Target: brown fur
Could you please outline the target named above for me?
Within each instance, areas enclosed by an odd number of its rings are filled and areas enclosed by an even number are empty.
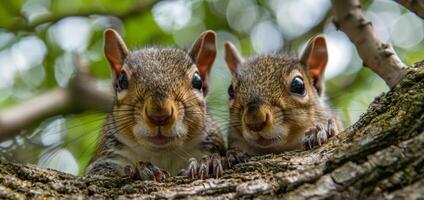
[[[145,48],[125,53],[121,64],[114,51],[109,56],[107,46],[117,46],[106,44],[105,51],[107,58],[114,58],[109,60],[116,78],[114,82],[116,83],[120,73],[126,72],[129,82],[128,88],[125,92],[116,91],[117,96],[113,110],[109,115],[102,131],[102,138],[92,162],[87,171],[88,174],[116,175],[124,175],[123,167],[128,166],[136,166],[138,161],[147,161],[175,175],[179,170],[186,166],[189,158],[194,157],[199,159],[204,155],[209,155],[213,153],[223,153],[224,149],[223,139],[217,127],[210,118],[206,106],[205,88],[201,91],[193,88],[191,83],[193,75],[199,70],[196,58],[192,58],[187,51],[176,49]],[[158,134],[173,137],[173,142],[165,146],[152,145],[147,138]],[[170,122],[162,126],[158,126],[152,123],[148,116],[168,113],[171,117]],[[134,130],[148,130],[149,133],[145,132],[139,133]],[[137,128],[141,123],[143,128]],[[118,47],[123,50],[127,47]],[[207,73],[203,75],[207,78]],[[114,41],[123,41],[115,39]]]
[[[241,59],[235,49],[231,44],[226,44],[227,63],[233,75],[232,86],[234,96],[229,103],[230,114],[229,141],[229,148],[238,148],[251,154],[256,154],[277,153],[288,150],[302,148],[303,142],[306,130],[318,124],[326,125],[329,118],[336,119],[335,115],[330,111],[319,91],[314,85],[314,81],[310,73],[309,67],[304,64],[298,58],[286,55],[276,54],[255,56],[246,60]],[[305,86],[306,92],[305,96],[294,94],[289,91],[289,87],[292,80],[297,76],[302,77]],[[250,131],[245,123],[252,121],[263,121],[265,115],[268,119],[265,126],[260,132]],[[247,141],[246,137],[256,139],[260,137],[273,140],[274,144],[268,147],[258,146]],[[284,130],[288,133],[287,134],[277,133]],[[340,124],[337,119],[338,130],[341,128]]]

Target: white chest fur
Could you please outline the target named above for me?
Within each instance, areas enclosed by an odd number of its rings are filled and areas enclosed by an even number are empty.
[[[124,144],[124,147],[116,153],[120,155],[130,162],[134,166],[140,161],[146,161],[150,162],[156,166],[171,173],[171,175],[176,175],[182,169],[187,167],[189,158],[194,158],[199,159],[203,156],[207,154],[207,152],[203,151],[201,147],[201,137],[194,139],[190,142],[186,144],[172,148],[173,149],[155,150],[147,149],[141,145],[129,140],[123,136],[117,135],[117,139]]]

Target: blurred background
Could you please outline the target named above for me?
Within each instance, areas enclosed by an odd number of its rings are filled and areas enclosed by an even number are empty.
[[[38,164],[43,167],[48,167],[74,174],[82,174],[94,151],[100,129],[106,114],[103,104],[99,106],[74,104],[54,112],[47,112],[46,117],[36,120],[17,131],[4,132],[6,124],[1,125],[1,120],[20,118],[27,116],[26,111],[40,107],[54,98],[40,96],[58,91],[66,91],[72,89],[72,81],[81,71],[93,80],[89,84],[80,86],[106,92],[111,92],[111,84],[109,67],[103,56],[103,40],[102,36],[104,29],[111,27],[120,32],[129,48],[140,48],[153,45],[174,47],[188,49],[196,37],[204,30],[211,29],[217,31],[219,52],[212,71],[209,104],[211,112],[224,131],[226,127],[227,93],[230,76],[223,59],[223,45],[225,41],[232,41],[241,51],[244,56],[272,52],[285,52],[300,54],[309,38],[322,32],[328,40],[329,60],[325,76],[329,101],[346,126],[353,124],[367,108],[370,102],[381,93],[388,90],[384,82],[367,68],[363,68],[355,48],[344,34],[336,29],[332,23],[330,0],[193,0],[158,1],[138,0],[0,0],[0,158],[12,161]],[[366,15],[373,23],[374,28],[381,39],[392,44],[404,62],[409,65],[422,59],[424,48],[424,24],[422,20],[390,0],[361,1]],[[76,92],[70,94],[78,97],[83,102],[90,100]],[[29,101],[23,109],[14,109],[24,103]]]

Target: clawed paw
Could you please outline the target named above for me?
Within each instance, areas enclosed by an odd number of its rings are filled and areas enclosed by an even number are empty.
[[[140,161],[135,168],[131,166],[126,166],[124,169],[126,175],[132,179],[137,180],[151,180],[159,182],[165,179],[170,174],[167,172],[162,170],[156,166],[149,162]]]
[[[337,133],[336,123],[334,119],[329,119],[326,125],[317,125],[311,128],[305,133],[305,137],[303,141],[304,146],[306,150],[308,150],[313,148],[317,146],[320,146],[326,143],[329,139],[329,138],[334,137]]]
[[[187,168],[182,170],[179,174],[179,175],[193,178],[193,179],[200,178],[198,179],[214,178],[218,178],[222,176],[224,169],[222,163],[222,159],[220,155],[218,154],[214,154],[210,156],[204,156],[199,160],[192,158],[189,159],[189,164]]]
[[[232,168],[233,166],[237,164],[246,162],[248,158],[248,155],[244,152],[238,149],[234,148],[231,149],[230,149],[226,152],[227,166],[228,168]]]

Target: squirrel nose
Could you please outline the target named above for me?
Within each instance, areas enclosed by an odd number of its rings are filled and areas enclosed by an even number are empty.
[[[255,131],[260,131],[264,129],[267,123],[267,121],[262,121],[264,122],[252,123],[246,123],[247,126],[250,130]]]
[[[148,118],[151,123],[157,125],[157,126],[161,126],[169,124],[170,120],[171,122],[172,113],[168,114],[158,115],[154,114],[156,115],[147,115]]]
[[[244,120],[246,125],[250,130],[255,131],[260,131],[264,129],[267,125],[269,120],[269,113],[263,107],[259,107],[259,106],[254,105],[252,106],[248,106],[247,111],[246,111]]]
[[[171,123],[174,113],[173,103],[169,100],[161,101],[152,99],[147,101],[145,109],[145,114],[148,120],[153,124],[157,126],[163,126],[168,124]]]

